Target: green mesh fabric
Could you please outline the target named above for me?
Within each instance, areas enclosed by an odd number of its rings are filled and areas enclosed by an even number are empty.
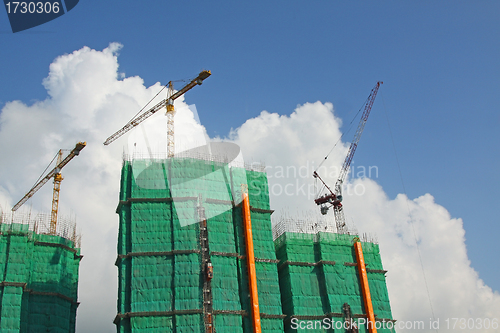
[[[219,331],[223,332],[227,332],[242,333],[244,332],[242,324],[242,320],[240,315],[230,315],[232,314],[227,315],[223,314],[225,315],[220,314],[222,315],[217,315],[215,318],[215,327],[222,327],[225,329]]]
[[[143,160],[125,161],[122,170],[120,201],[117,211],[119,215],[118,258],[117,262],[119,282],[117,314],[115,321],[117,332],[205,332],[203,309],[203,285],[205,278],[202,273],[202,252],[200,240],[199,206],[202,206],[207,219],[207,234],[210,256],[214,274],[211,283],[214,328],[218,332],[253,332],[249,316],[250,307],[241,202],[242,185],[249,190],[255,257],[268,262],[256,262],[262,328],[264,332],[284,332],[280,297],[277,265],[272,236],[267,179],[265,173],[229,166],[218,162],[188,158],[177,158],[164,160]]]
[[[205,332],[204,319],[202,258],[200,216],[200,206],[206,216],[208,246],[214,274],[211,284],[214,329],[218,332],[252,332],[247,268],[241,204],[242,185],[248,189],[250,204],[262,332],[294,332],[289,321],[295,316],[332,318],[334,324],[343,322],[343,304],[348,302],[355,317],[365,313],[352,242],[353,236],[326,233],[312,234],[285,233],[273,243],[270,216],[268,185],[265,173],[237,168],[211,161],[183,158],[182,159],[125,161],[122,170],[120,201],[117,211],[119,215],[118,256],[117,264],[119,277],[117,332]],[[374,310],[378,319],[392,319],[392,317],[378,245],[370,243],[362,243]],[[335,331],[309,328],[308,332]],[[379,329],[382,333],[395,331]],[[363,325],[359,332],[367,332]]]
[[[292,233],[283,233],[275,242],[277,256],[280,261],[280,267],[279,274],[283,311],[288,317],[297,316],[305,321],[309,320],[314,322],[315,318],[333,318],[334,321],[344,321],[343,304],[348,302],[353,316],[365,314],[357,266],[352,265],[357,262],[352,241],[355,236],[329,233],[308,234]],[[387,290],[378,244],[362,242],[363,252],[367,268],[370,291],[375,315],[380,319],[392,319],[392,315]],[[293,329],[289,319],[285,324],[285,332],[298,332],[304,330],[298,329]],[[330,330],[319,329],[306,329],[307,332],[334,332]],[[379,333],[394,332],[394,329],[380,328]],[[366,327],[361,325],[359,332],[367,332]]]
[[[58,236],[39,234],[30,231],[27,224],[1,224],[0,247],[0,274],[2,278],[0,289],[0,332],[75,332],[75,325],[77,304],[78,273],[81,256],[79,251],[71,241]]]
[[[212,281],[213,295],[213,306],[214,310],[232,310],[236,311],[241,310],[241,304],[238,292],[239,287],[237,266],[238,262],[237,258],[214,256],[212,260],[212,263],[214,267],[214,277]]]

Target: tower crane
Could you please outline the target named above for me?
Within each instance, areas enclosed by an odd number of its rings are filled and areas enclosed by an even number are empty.
[[[342,234],[346,232],[346,226],[342,203],[342,187],[349,170],[352,160],[360,139],[372,107],[379,88],[383,81],[378,81],[372,90],[364,105],[364,110],[357,129],[348,151],[347,155],[344,161],[338,178],[335,184],[334,192],[323,180],[315,170],[313,173],[313,177],[319,179],[330,193],[314,199],[315,203],[320,206],[321,212],[323,215],[327,214],[329,208],[333,207],[336,224],[337,232]]]
[[[63,178],[61,174],[61,169],[71,161],[74,157],[79,155],[80,151],[86,146],[86,142],[78,142],[73,150],[63,160],[63,150],[58,150],[56,166],[31,188],[27,194],[17,203],[13,206],[12,211],[16,211],[20,207],[40,189],[49,179],[54,178],[54,184],[52,205],[50,229],[50,234],[55,235],[56,233],[57,219],[59,199],[60,185]]]
[[[174,116],[175,112],[174,107],[174,100],[181,96],[192,88],[197,85],[201,85],[205,79],[211,75],[211,72],[207,70],[202,70],[196,78],[192,80],[180,90],[174,93],[172,80],[168,84],[167,98],[163,100],[147,111],[129,121],[125,126],[106,139],[103,145],[108,145],[145,120],[164,107],[166,107],[167,125],[167,157],[173,157],[175,152],[174,131]]]

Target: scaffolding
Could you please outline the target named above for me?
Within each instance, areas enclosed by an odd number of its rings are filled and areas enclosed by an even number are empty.
[[[137,155],[125,157],[122,170],[120,200],[117,210],[119,217],[118,254],[116,262],[119,277],[118,312],[114,321],[118,332],[149,332],[153,331],[172,332],[252,332],[251,310],[241,201],[242,195],[241,184],[247,184],[254,244],[255,265],[262,332],[284,332],[283,315],[281,306],[276,256],[272,236],[267,178],[261,165],[235,164],[212,155],[192,155],[167,159],[157,158],[135,159]]]
[[[51,215],[44,213],[33,213],[30,211],[23,211],[19,212],[0,213],[0,225],[5,225],[5,228],[10,228],[14,225],[27,225],[27,230],[32,232],[35,234],[43,234],[48,235],[52,234],[61,237],[70,241],[73,243],[74,248],[81,248],[81,235],[77,229],[76,219],[63,216],[58,216],[58,222],[55,233],[51,233],[50,227],[51,219]]]
[[[278,266],[283,311],[287,316],[285,323],[285,332],[296,332],[301,330],[293,330],[292,320],[314,321],[328,319],[330,324],[341,328],[348,318],[352,318],[356,321],[367,317],[357,268],[358,264],[352,242],[360,239],[354,235],[319,232],[315,233],[300,233],[284,232],[275,241],[277,258],[281,261]],[[394,322],[391,311],[385,279],[386,272],[382,266],[378,244],[367,242],[362,243],[373,307],[377,322],[391,324],[383,325],[384,329],[378,329],[378,333],[391,333],[395,332],[393,328]],[[358,325],[359,332],[368,332],[366,326]],[[317,333],[322,330],[312,330]],[[345,308],[350,309],[347,314]]]
[[[58,225],[58,235],[50,235],[50,215],[36,215],[17,213],[15,214],[0,214],[0,274],[1,278],[0,287],[0,332],[75,332],[77,302],[79,264],[82,257],[79,248],[80,236],[76,234],[74,222],[67,220]]]
[[[331,319],[333,324],[342,323],[351,318],[356,321],[366,317],[353,242],[357,238],[357,231],[352,227],[349,234],[335,234],[332,225],[311,216],[299,220],[285,216],[272,228],[267,177],[263,165],[236,163],[216,156],[190,152],[173,158],[147,155],[145,159],[136,159],[138,155],[124,156],[119,203],[117,209],[119,217],[118,256],[115,264],[118,268],[119,282],[117,315],[114,320],[118,333],[161,331],[166,332],[253,332],[260,318],[261,332],[296,332],[290,322],[295,319],[308,320]],[[361,236],[368,284],[371,292],[373,311],[378,321],[393,322],[378,244],[372,236],[366,234]],[[257,301],[251,301],[250,294],[245,232],[241,198],[247,187],[248,191],[252,237],[254,246]],[[393,333],[395,329],[380,329],[380,333]],[[258,316],[252,315],[258,301]],[[361,324],[359,332],[367,332]]]
[[[273,240],[275,240],[286,232],[291,233],[308,234],[319,235],[319,233],[336,233],[336,228],[334,222],[322,217],[320,218],[313,212],[306,212],[300,217],[293,217],[289,216],[285,213],[282,213],[278,222],[274,224],[272,229],[273,233]],[[364,242],[368,242],[378,244],[378,240],[375,235],[368,233],[359,234],[357,228],[353,225],[346,225],[344,228],[345,233],[348,235],[358,236]]]

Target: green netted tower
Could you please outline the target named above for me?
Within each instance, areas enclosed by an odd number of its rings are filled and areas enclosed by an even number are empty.
[[[252,332],[248,280],[241,206],[240,202],[242,185],[248,187],[256,262],[262,332],[284,332],[284,326],[280,296],[276,255],[272,235],[267,178],[263,171],[242,166],[236,167],[213,159],[176,157],[167,159],[146,160],[142,159],[125,160],[122,169],[120,200],[117,210],[119,217],[118,256],[116,263],[119,276],[117,314],[114,321],[118,332],[209,332],[208,325],[212,323],[214,332]],[[209,278],[207,261],[213,269],[213,276]]]
[[[75,244],[74,234],[70,237],[65,237],[40,233],[37,226],[32,224],[12,223],[11,219],[3,215],[0,221],[0,272],[2,279],[0,286],[0,332],[4,333],[33,332],[51,332],[60,333],[75,332],[76,311],[78,306],[77,297],[79,263],[81,259],[80,250]]]
[[[358,323],[366,317],[355,254],[353,246],[353,235],[324,232],[311,233],[283,232],[275,241],[277,257],[280,261],[279,268],[279,276],[283,310],[287,317],[285,321],[285,332],[348,332],[343,328],[345,322],[351,320]],[[394,326],[385,279],[386,270],[383,270],[378,244],[371,242],[362,242],[362,245],[377,328],[378,333],[395,333]],[[357,325],[360,333],[368,332],[365,325]],[[327,324],[322,326],[317,322],[325,320]],[[303,329],[297,326],[301,322]]]

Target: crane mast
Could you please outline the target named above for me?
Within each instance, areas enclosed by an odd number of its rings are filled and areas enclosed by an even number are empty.
[[[175,111],[172,97],[174,93],[173,84],[171,80],[168,85],[167,98],[166,112],[167,120],[167,157],[173,157],[175,152],[175,146],[174,119]]]
[[[51,215],[50,234],[56,234],[57,218],[59,201],[60,185],[63,178],[60,172],[60,168],[54,175],[54,182],[53,195]],[[57,165],[59,165],[62,161],[63,150],[59,150],[58,155]]]
[[[343,234],[346,232],[346,226],[342,203],[342,187],[347,175],[355,152],[367,121],[380,85],[384,83],[382,81],[378,81],[372,90],[364,105],[364,110],[357,128],[354,138],[351,143],[334,188],[335,193],[330,189],[317,173],[315,170],[312,177],[318,178],[324,185],[330,193],[316,199],[315,202],[317,205],[321,205],[321,212],[323,215],[327,213],[329,208],[333,206],[337,232]]]
[[[128,122],[126,125],[106,139],[103,145],[108,145],[144,121],[158,111],[164,107],[166,107],[167,124],[167,153],[168,157],[173,157],[175,152],[174,129],[174,117],[175,113],[174,104],[174,100],[181,96],[192,88],[197,85],[201,85],[205,79],[211,75],[211,72],[207,70],[202,70],[196,78],[192,80],[186,85],[178,91],[174,93],[173,84],[171,80],[168,84],[167,98],[163,100],[147,111],[146,111],[137,117]]]
[[[12,211],[16,211],[20,207],[30,198],[46,183],[52,178],[54,179],[53,197],[52,204],[51,218],[50,229],[50,234],[55,235],[56,233],[59,198],[60,185],[63,178],[61,174],[61,169],[71,161],[74,157],[79,155],[80,151],[86,146],[86,142],[80,142],[76,144],[74,149],[69,153],[67,157],[63,159],[63,151],[59,150],[58,154],[58,158],[56,163],[56,167],[49,172],[38,182],[33,186],[23,198],[16,203],[12,209]]]

